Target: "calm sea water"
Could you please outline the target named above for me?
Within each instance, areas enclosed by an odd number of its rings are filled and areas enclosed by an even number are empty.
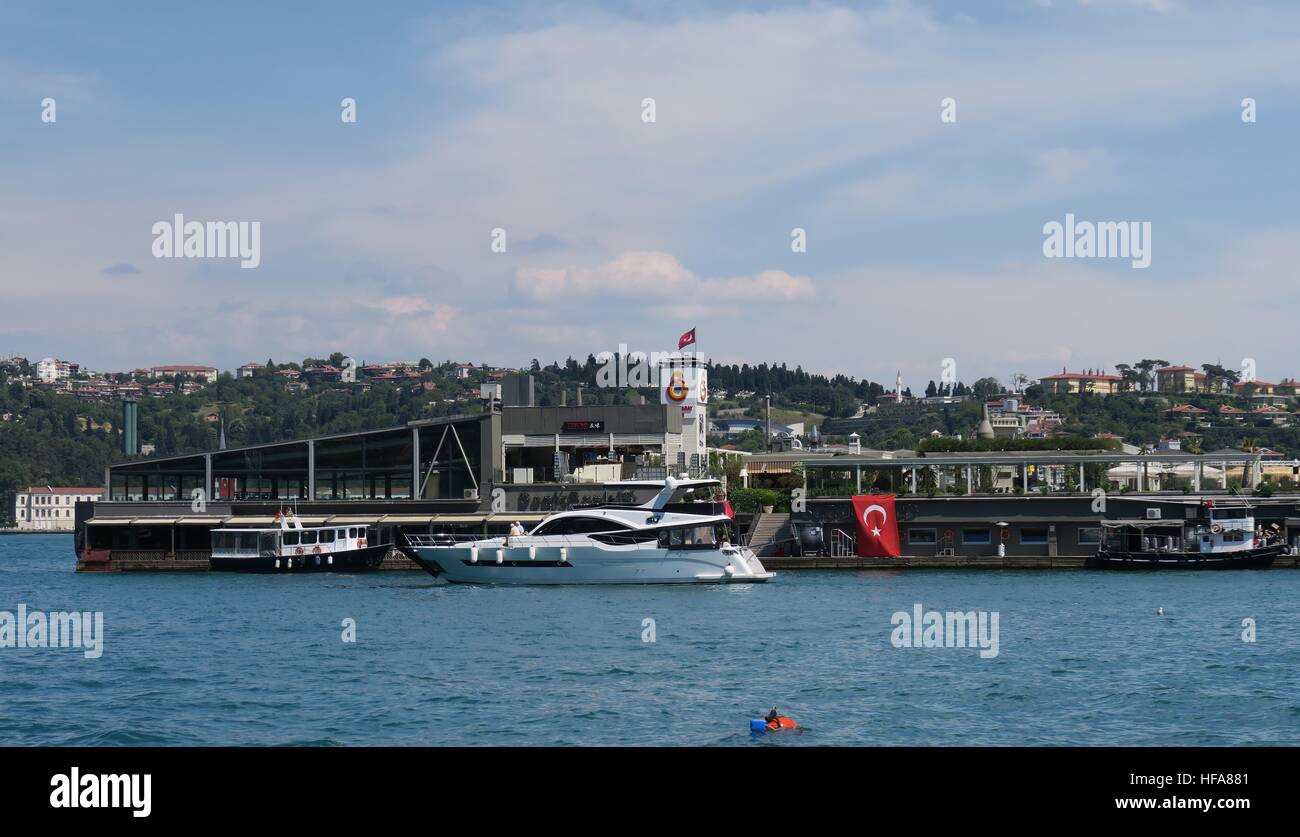
[[[416,571],[366,575],[74,574],[71,536],[0,536],[0,609],[103,611],[104,655],[87,660],[79,650],[0,648],[0,745],[435,744],[505,745],[1110,744],[1153,745],[1300,744],[1300,571],[1140,574],[1063,571],[784,572],[765,586],[506,588],[448,586]],[[998,611],[1000,654],[990,660],[969,649],[896,649],[890,644],[891,614],[918,604],[937,610]],[[800,733],[750,738],[747,721],[775,705],[802,724]],[[1256,619],[1257,642],[1242,641],[1242,619]],[[356,620],[356,643],[342,642],[344,619]],[[654,619],[655,642],[644,642],[644,619]]]

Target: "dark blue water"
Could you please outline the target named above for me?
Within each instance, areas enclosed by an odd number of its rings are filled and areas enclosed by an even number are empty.
[[[1140,574],[1064,571],[785,572],[766,585],[724,587],[504,588],[447,586],[415,571],[366,575],[74,574],[71,538],[60,536],[0,536],[0,609],[104,611],[104,655],[92,661],[75,649],[0,649],[0,745],[433,744],[977,744],[1110,744],[1161,745],[1300,744],[1300,571]],[[926,609],[998,611],[999,655],[983,660],[974,649],[896,649],[890,644],[891,614],[920,602]],[[747,721],[775,704],[802,724],[801,733],[750,739]],[[1257,642],[1243,642],[1241,620],[1256,619]],[[341,641],[343,619],[356,619],[357,642]],[[655,619],[655,643],[643,642],[643,619]]]

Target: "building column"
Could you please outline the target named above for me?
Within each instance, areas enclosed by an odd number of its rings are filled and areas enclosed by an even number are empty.
[[[1081,493],[1087,493],[1086,482],[1086,463],[1080,462],[1079,465],[1079,487]]]
[[[911,476],[910,480],[911,492],[916,494],[917,490],[917,468],[913,467],[910,472]]]
[[[211,453],[204,454],[205,472],[205,485],[203,491],[204,504],[211,499],[214,492]]]
[[[307,442],[308,448],[308,484],[307,488],[308,500],[314,500],[316,493],[316,476],[315,455],[314,440],[309,439]]]
[[[410,493],[411,499],[417,499],[420,491],[420,452],[419,427],[412,427],[412,450],[411,491]]]
[[[1194,491],[1198,493],[1202,490],[1202,482],[1204,465],[1203,461],[1197,461],[1194,466]]]
[[[861,465],[858,463],[855,467],[855,493],[859,495],[862,493],[862,472]]]
[[[967,465],[965,469],[965,473],[967,494],[969,495],[973,494],[973,466]]]

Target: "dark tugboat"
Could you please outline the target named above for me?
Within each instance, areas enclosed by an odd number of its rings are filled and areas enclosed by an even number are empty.
[[[211,569],[215,571],[262,572],[299,572],[362,571],[375,569],[381,564],[392,544],[370,544],[369,528],[363,525],[305,526],[292,514],[276,514],[276,526],[269,528],[221,528],[212,531]]]
[[[1096,555],[1088,559],[1088,567],[1111,569],[1249,569],[1270,567],[1278,555],[1287,554],[1289,549],[1276,532],[1257,529],[1249,506],[1216,508],[1213,500],[1207,500],[1201,507],[1203,515],[1185,520],[1119,520],[1102,522],[1105,535]]]

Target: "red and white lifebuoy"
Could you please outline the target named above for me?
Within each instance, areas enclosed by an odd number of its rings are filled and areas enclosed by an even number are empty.
[[[304,548],[300,546],[295,549],[295,554],[299,555],[303,555],[304,553]]]
[[[319,546],[314,546],[312,552],[314,554],[319,554],[321,551]]]

